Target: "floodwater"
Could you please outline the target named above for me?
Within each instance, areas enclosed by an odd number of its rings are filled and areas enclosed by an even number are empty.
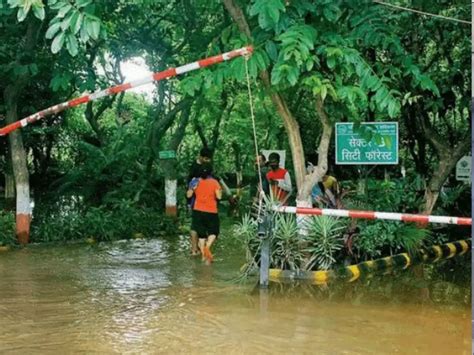
[[[418,278],[408,271],[395,275],[386,275],[349,284],[339,283],[323,286],[273,284],[267,293],[254,288],[254,281],[243,283],[233,281],[243,260],[243,253],[235,244],[225,240],[219,240],[215,252],[216,262],[209,267],[187,255],[187,237],[172,239],[123,241],[93,245],[79,244],[62,246],[42,245],[0,254],[0,353],[102,353],[171,354],[182,353],[227,354],[471,354],[471,314],[469,285],[461,285],[431,275],[429,279]]]

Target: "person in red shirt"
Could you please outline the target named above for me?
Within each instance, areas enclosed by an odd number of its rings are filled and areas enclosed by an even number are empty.
[[[266,177],[268,181],[270,186],[270,190],[274,200],[279,201],[283,205],[285,205],[292,189],[291,179],[289,173],[286,169],[279,167],[280,157],[278,153],[273,152],[269,156],[269,165],[271,170],[267,173]]]
[[[218,202],[222,197],[222,190],[218,181],[212,177],[212,166],[206,163],[202,165],[198,183],[187,191],[187,197],[190,198],[194,195],[195,199],[192,215],[192,230],[196,231],[199,239],[198,245],[204,261],[209,265],[212,261],[213,257],[211,251],[211,247],[218,236],[220,231],[219,225],[218,208]]]

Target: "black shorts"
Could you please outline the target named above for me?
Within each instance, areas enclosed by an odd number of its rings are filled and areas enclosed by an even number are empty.
[[[219,218],[217,213],[211,213],[193,210],[192,215],[192,220],[191,229],[197,232],[199,238],[206,238],[210,235],[218,236],[220,231]]]

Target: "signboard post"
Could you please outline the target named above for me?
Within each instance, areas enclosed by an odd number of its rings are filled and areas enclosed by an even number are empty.
[[[336,123],[336,164],[341,165],[397,165],[399,160],[398,151],[398,122],[367,122],[360,125],[373,128],[374,133],[369,142],[353,129],[353,123]]]
[[[160,151],[159,154],[159,158],[162,159],[172,159],[176,158],[176,152],[172,150],[168,150],[166,151]]]
[[[470,156],[464,156],[457,162],[456,167],[456,180],[461,181],[467,182],[471,181],[472,162]]]

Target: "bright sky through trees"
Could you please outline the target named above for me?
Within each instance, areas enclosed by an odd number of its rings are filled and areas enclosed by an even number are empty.
[[[125,78],[125,82],[128,82],[136,80],[141,79],[152,73],[142,57],[135,57],[131,59],[121,63],[121,70]],[[154,86],[153,84],[149,84],[128,90],[131,92],[140,93],[144,94],[148,101],[152,101]]]

